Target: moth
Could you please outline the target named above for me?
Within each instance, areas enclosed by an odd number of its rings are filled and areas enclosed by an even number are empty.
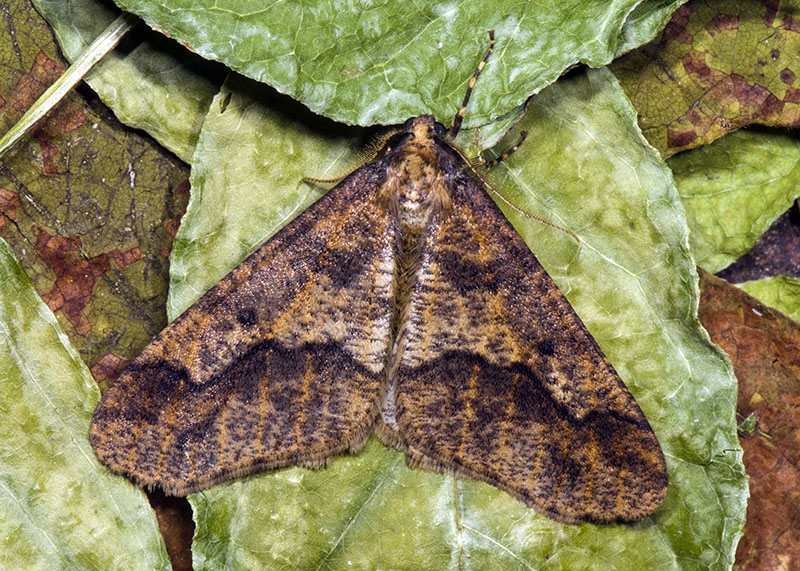
[[[142,351],[101,399],[91,423],[91,441],[100,460],[117,473],[173,495],[184,495],[248,473],[293,465],[321,467],[335,454],[359,451],[373,431],[384,443],[404,450],[410,465],[487,482],[559,522],[637,520],[659,507],[668,488],[665,460],[658,442],[640,408],[567,300],[486,192],[484,186],[452,141],[461,125],[471,88],[492,51],[493,36],[450,131],[429,115],[412,118],[388,140],[381,158],[354,171],[214,286]]]

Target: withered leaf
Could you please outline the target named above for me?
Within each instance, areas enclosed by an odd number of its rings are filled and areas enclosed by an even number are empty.
[[[720,279],[701,271],[702,296],[699,315],[714,342],[718,344],[730,355],[739,383],[737,417],[740,422],[750,417],[755,420],[755,431],[739,436],[744,452],[743,458],[750,481],[750,496],[744,533],[737,550],[735,569],[770,569],[791,568],[784,563],[800,559],[800,524],[796,515],[800,502],[800,456],[798,452],[797,408],[800,404],[800,361],[797,350],[800,339],[800,326],[777,311],[760,303],[753,297]]]

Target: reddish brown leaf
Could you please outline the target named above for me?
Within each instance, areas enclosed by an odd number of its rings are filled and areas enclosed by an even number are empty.
[[[148,498],[157,516],[160,531],[164,539],[167,550],[170,556],[173,571],[189,571],[193,570],[191,546],[195,529],[191,508],[185,498],[167,496],[157,489],[148,493]]]
[[[741,421],[754,412],[757,419],[755,431],[740,438],[744,451],[744,461],[750,481],[750,498],[743,538],[738,545],[735,569],[791,569],[800,559],[800,419],[796,410],[800,403],[800,325],[779,312],[760,303],[754,298],[724,281],[701,270],[701,285],[700,318],[714,342],[721,346],[731,357],[739,384],[737,413]]]

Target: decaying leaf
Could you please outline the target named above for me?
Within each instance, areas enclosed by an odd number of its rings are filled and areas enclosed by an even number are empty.
[[[747,419],[755,420],[755,430],[740,437],[744,453],[744,462],[750,481],[750,497],[744,534],[737,551],[736,569],[791,569],[793,564],[787,562],[800,560],[800,419],[797,413],[800,401],[800,325],[777,311],[762,304],[749,295],[724,281],[701,271],[701,290],[700,318],[711,336],[731,357],[739,383],[737,415],[740,421]]]
[[[0,503],[0,566],[9,569],[130,569],[133,565],[145,569],[168,569],[169,562],[155,519],[144,494],[105,471],[92,452],[86,437],[92,412],[100,396],[98,388],[78,354],[70,344],[52,313],[37,294],[6,243],[0,238],[0,434],[0,479],[2,486]]]
[[[800,127],[800,23],[795,2],[729,2],[725,0],[697,0],[686,4],[675,12],[660,37],[643,48],[636,50],[614,62],[611,67],[639,113],[639,123],[645,136],[665,157],[709,142],[735,129],[751,123]]]
[[[164,311],[170,246],[188,197],[188,168],[145,136],[125,128],[98,102],[73,92],[48,117],[0,161],[0,234],[15,252],[33,282],[100,381],[112,378],[166,322]],[[0,108],[3,127],[9,127],[65,68],[49,29],[30,5],[19,0],[4,21],[3,37],[15,40],[0,44],[0,55],[6,79],[0,83]]]

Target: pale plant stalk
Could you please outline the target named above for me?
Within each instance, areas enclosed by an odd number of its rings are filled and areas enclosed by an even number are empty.
[[[0,139],[0,158],[42,118],[58,104],[65,95],[70,92],[100,60],[115,47],[125,34],[139,22],[138,16],[124,12],[114,20],[72,64],[61,77],[56,80],[26,112],[14,126]]]

